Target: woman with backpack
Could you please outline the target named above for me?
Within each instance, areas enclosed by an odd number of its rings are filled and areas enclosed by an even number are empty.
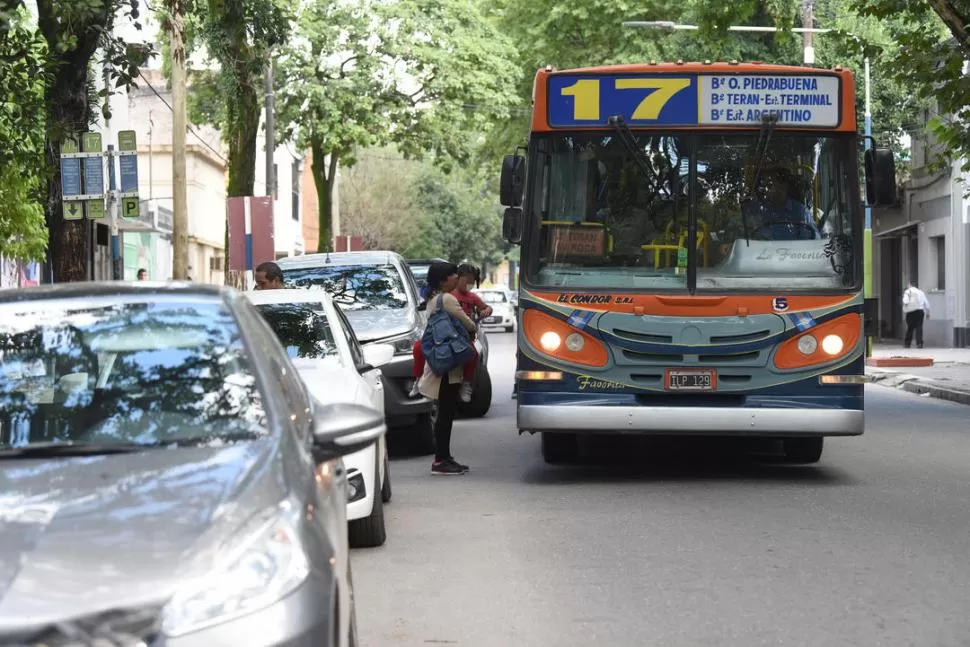
[[[431,362],[427,362],[419,384],[421,395],[437,401],[437,416],[434,423],[435,456],[431,469],[433,475],[452,475],[463,474],[469,470],[468,466],[458,463],[450,453],[450,444],[454,419],[458,406],[460,389],[463,379],[463,368],[460,363],[450,369],[446,375],[436,375],[431,368]],[[440,309],[445,310],[454,324],[464,328],[470,341],[474,340],[477,329],[475,323],[465,314],[456,298],[451,293],[458,283],[458,267],[451,263],[435,262],[430,266],[427,277],[430,294],[427,301],[427,313],[430,326]]]

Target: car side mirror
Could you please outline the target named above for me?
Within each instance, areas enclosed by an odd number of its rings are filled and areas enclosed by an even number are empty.
[[[503,217],[503,238],[510,243],[519,244],[521,241],[523,230],[523,216],[522,209],[517,207],[510,207],[505,210]]]
[[[507,207],[518,207],[522,204],[525,182],[525,158],[519,155],[507,155],[503,159],[500,181],[500,203]]]
[[[877,206],[891,206],[897,202],[897,190],[895,161],[893,152],[889,149],[882,149],[874,147],[865,151],[864,155],[866,200],[868,205]]]
[[[389,344],[384,344],[376,343],[362,346],[364,361],[363,365],[358,367],[358,371],[362,373],[381,367],[391,362],[395,354],[395,350],[393,346]]]
[[[354,453],[367,447],[379,440],[386,432],[384,416],[378,411],[369,407],[350,403],[339,403],[322,405],[318,403],[314,409],[313,452],[316,461],[322,462]]]

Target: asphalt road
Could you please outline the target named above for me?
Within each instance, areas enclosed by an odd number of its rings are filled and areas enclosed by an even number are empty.
[[[860,438],[828,440],[821,463],[810,467],[789,466],[725,452],[712,445],[686,448],[677,442],[598,447],[590,464],[579,467],[547,467],[540,457],[538,437],[516,435],[511,394],[514,336],[493,333],[491,367],[495,390],[493,408],[485,420],[457,422],[452,453],[474,471],[463,477],[430,477],[430,458],[405,458],[392,461],[394,501],[387,507],[389,542],[380,549],[354,551],[353,561],[362,647],[453,645],[464,647],[711,646],[967,646],[970,638],[970,408],[874,386],[867,391],[867,433]]]

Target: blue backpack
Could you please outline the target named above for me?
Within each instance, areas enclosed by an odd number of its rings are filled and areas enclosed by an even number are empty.
[[[429,318],[421,343],[426,362],[432,371],[439,376],[444,376],[452,370],[472,360],[476,353],[468,332],[460,322],[443,307],[443,295],[439,295],[436,301],[436,310]]]

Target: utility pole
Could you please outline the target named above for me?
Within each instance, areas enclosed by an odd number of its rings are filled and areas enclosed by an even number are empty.
[[[274,59],[271,52],[267,65],[265,76],[265,144],[266,174],[266,194],[275,200],[275,194],[274,190],[276,181],[274,170],[275,154],[275,97],[274,74]]]
[[[173,279],[185,281],[188,277],[188,225],[186,171],[186,138],[187,126],[185,29],[182,14],[184,0],[169,0],[169,30],[172,65],[171,81],[173,96],[173,131],[172,135],[173,177]]]
[[[814,28],[814,21],[813,10],[814,0],[803,0],[803,28],[807,29],[803,33],[803,60],[805,65],[814,65],[815,61],[815,55],[813,43],[813,32],[810,30]]]

